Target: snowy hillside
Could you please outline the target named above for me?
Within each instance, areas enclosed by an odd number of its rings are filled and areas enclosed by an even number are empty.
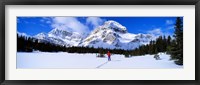
[[[34,36],[32,36],[40,41],[38,42],[48,42],[64,46],[68,47],[75,46],[86,46],[98,48],[99,47],[107,48],[112,49],[122,49],[129,50],[134,49],[140,46],[141,45],[147,44],[152,40],[156,38],[152,35],[148,34],[144,34],[138,33],[140,34],[135,34],[129,33],[126,27],[115,21],[111,20],[108,21],[104,22],[104,24],[96,28],[88,34],[87,35],[78,33],[79,32],[74,32],[69,30],[65,30],[61,28],[55,28],[50,31],[51,32],[45,33],[40,33]],[[20,35],[22,35],[27,36],[21,33]]]
[[[183,68],[183,66],[176,65],[174,62],[169,60],[170,59],[169,55],[163,54],[164,53],[159,54],[161,59],[162,60],[155,60],[153,57],[153,55],[137,56],[133,56],[129,58],[125,58],[124,55],[112,55],[111,57],[111,61],[107,62],[107,57],[105,58],[98,58],[97,59],[96,54],[72,54],[63,52],[57,53],[36,52],[30,53],[18,52],[17,55],[17,67],[18,69],[31,68],[67,68],[71,69],[76,68],[81,68],[88,69],[86,68],[95,69],[106,69],[104,68],[110,69],[114,68],[115,69],[123,69],[121,68],[129,69],[127,68],[136,69],[142,68],[146,69],[150,68],[155,69],[159,69],[163,68],[167,69],[172,68]]]

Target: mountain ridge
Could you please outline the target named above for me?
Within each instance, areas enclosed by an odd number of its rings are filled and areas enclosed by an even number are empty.
[[[64,30],[61,28],[55,28],[50,31],[51,32],[45,33],[43,32],[38,34],[34,36],[32,36],[40,41],[38,42],[48,42],[64,46],[68,47],[77,46],[92,47],[97,48],[101,48],[118,49],[131,50],[136,48],[142,45],[148,44],[150,41],[154,39],[154,36],[150,34],[141,34],[143,33],[135,34],[129,33],[126,27],[115,21],[111,20],[104,22],[104,24],[100,26],[97,27],[93,30],[85,37],[81,36],[83,35],[77,32],[73,32],[65,30]]]

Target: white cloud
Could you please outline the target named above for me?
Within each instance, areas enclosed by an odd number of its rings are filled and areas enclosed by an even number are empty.
[[[51,24],[51,21],[46,21],[47,24]]]
[[[89,28],[85,25],[80,22],[77,18],[73,17],[53,17],[52,20],[53,21],[51,25],[53,28],[57,28],[66,30],[76,32],[82,33],[86,33],[89,32]]]
[[[174,33],[169,33],[171,32],[161,30],[161,28],[156,28],[147,32],[155,37],[155,39],[160,36],[171,36],[172,38],[173,34]]]
[[[43,19],[41,19],[40,22],[45,22],[45,20]]]
[[[102,19],[98,17],[88,17],[86,20],[87,25],[88,24],[90,24],[94,27],[92,28],[95,28],[101,25],[105,20]]]
[[[174,24],[173,20],[166,20],[166,24],[169,25]]]
[[[40,26],[44,27],[48,27],[46,25],[40,24]]]
[[[25,24],[29,24],[31,22],[25,21],[24,22]]]
[[[154,35],[162,35],[163,33],[161,30],[161,28],[156,28],[147,32]]]
[[[167,29],[170,30],[174,29],[174,25],[170,26],[168,26]]]
[[[173,37],[173,33],[166,32],[164,35],[167,37],[168,36],[169,36]]]
[[[51,24],[52,22],[52,18],[48,17],[42,17],[42,19],[40,19],[40,22],[47,23],[47,24]]]

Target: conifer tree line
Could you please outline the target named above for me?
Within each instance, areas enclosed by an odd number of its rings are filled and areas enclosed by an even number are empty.
[[[137,48],[129,52],[131,53],[128,53],[132,56],[142,55],[149,54],[156,54],[160,52],[164,52],[168,51],[171,45],[172,41],[172,40],[171,36],[168,36],[167,38],[164,36],[159,36],[156,40],[152,41],[154,40],[150,41],[150,43],[149,44],[140,46]]]
[[[118,54],[125,54],[133,56],[138,55],[153,54],[157,54],[159,52],[166,52],[166,51],[171,49],[171,47],[168,47],[171,45],[172,41],[170,36],[167,38],[161,36],[154,41],[150,41],[150,44],[140,46],[137,48],[133,50],[114,49],[101,48],[87,47],[82,47],[84,46],[78,47],[74,46],[70,47],[67,47],[47,42],[39,42],[39,40],[34,38],[22,36],[17,35],[17,51],[20,52],[32,52],[33,50],[37,50],[45,52],[55,52],[62,51],[72,53],[106,53],[107,51],[111,51],[111,53]]]
[[[57,45],[52,43],[46,42],[42,41],[44,42],[39,42],[39,40],[34,38],[22,36],[17,35],[17,51],[20,52],[33,52],[34,50],[38,50],[44,52],[61,52],[76,53],[97,53],[106,54],[108,50],[114,54],[123,54],[128,51],[127,50],[117,49],[110,49],[102,48],[86,47],[82,47],[84,46],[78,47],[74,46],[70,47],[60,46],[62,45]]]
[[[65,49],[65,47],[64,46],[56,45],[51,43],[45,42],[39,42],[38,39],[32,38],[31,37],[19,36],[17,33],[17,51],[20,52],[31,52],[35,50],[38,50],[44,52],[53,52],[64,51]]]
[[[154,41],[150,41],[150,44],[140,46],[137,48],[133,50],[115,49],[100,48],[88,47],[82,47],[84,46],[78,47],[74,46],[70,47],[67,47],[47,42],[39,42],[39,40],[34,38],[22,36],[17,35],[17,51],[20,52],[33,52],[34,50],[38,50],[44,52],[60,52],[77,53],[94,53],[105,54],[109,51],[113,54],[122,54],[126,56],[124,57],[136,56],[148,54],[156,54],[160,52],[163,52],[170,51],[172,47],[170,47],[172,43],[172,40],[170,36],[169,36],[166,38],[161,36],[159,37]]]
[[[67,47],[47,42],[41,42],[37,39],[29,37],[21,36],[20,37],[17,33],[17,51],[20,52],[31,52],[34,50],[38,50],[44,52],[57,52],[62,51],[60,52],[77,53],[95,53],[106,54],[108,50],[109,51],[113,54],[122,54],[126,56],[124,57],[136,56],[148,54],[156,54],[160,52],[165,52],[171,55],[171,59],[176,61],[174,62],[179,65],[183,65],[183,23],[180,17],[177,17],[176,24],[175,22],[174,29],[175,29],[174,33],[173,38],[170,36],[160,36],[155,40],[150,41],[150,43],[146,45],[142,45],[137,48],[133,50],[114,49],[97,48],[91,47]]]

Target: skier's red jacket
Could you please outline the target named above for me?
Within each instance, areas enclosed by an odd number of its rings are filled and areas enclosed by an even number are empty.
[[[110,58],[110,54],[111,55],[109,51],[107,54]]]

